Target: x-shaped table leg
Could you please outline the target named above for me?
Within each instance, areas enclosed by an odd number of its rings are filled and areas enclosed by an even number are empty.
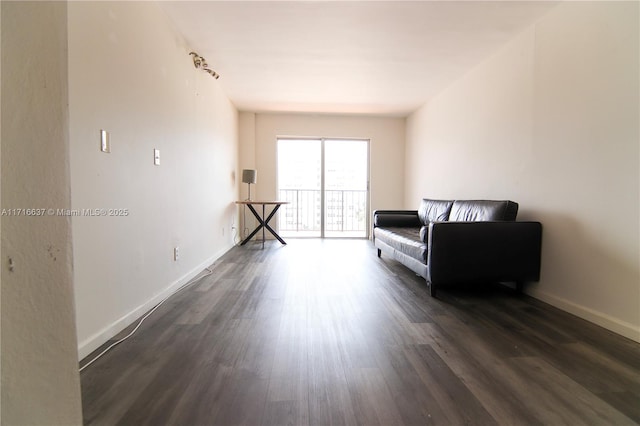
[[[252,232],[244,241],[242,241],[241,245],[245,245],[254,236],[262,229],[262,242],[264,248],[265,236],[265,228],[277,239],[284,245],[286,245],[286,243],[275,231],[268,223],[273,217],[280,207],[280,204],[276,204],[274,208],[265,220],[265,206],[266,205],[262,204],[262,216],[260,216],[253,206],[252,204],[247,204],[248,207],[260,224]]]

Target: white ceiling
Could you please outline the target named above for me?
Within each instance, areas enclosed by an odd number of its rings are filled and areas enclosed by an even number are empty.
[[[206,58],[211,68],[220,74],[219,83],[239,110],[260,112],[265,111],[333,113],[359,113],[404,116],[421,106],[430,98],[489,56],[558,3],[547,1],[450,1],[443,1],[195,1],[159,2],[194,51]]]

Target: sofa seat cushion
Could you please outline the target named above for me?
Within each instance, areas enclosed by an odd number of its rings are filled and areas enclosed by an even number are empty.
[[[456,200],[453,204],[449,217],[449,221],[456,222],[493,221],[515,221],[518,209],[518,204],[512,201],[475,200],[466,200],[462,201]]]
[[[395,249],[421,262],[426,263],[427,253],[427,244],[420,240],[420,228],[395,227],[391,228],[384,228],[376,227],[374,230],[375,239],[383,242]]]

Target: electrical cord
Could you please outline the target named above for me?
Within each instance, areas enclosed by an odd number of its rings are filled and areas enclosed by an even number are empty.
[[[123,342],[132,336],[146,319],[167,300],[179,292],[185,289],[195,283],[208,276],[214,272],[208,267],[204,269],[209,272],[199,277],[197,276],[182,286],[174,292],[167,296],[157,304],[146,314],[141,318],[135,328],[126,336],[120,339],[109,346],[99,354],[83,366],[84,367],[79,368],[79,372],[81,372],[113,348],[119,344]]]
[[[234,237],[234,244],[235,246],[239,246],[249,232],[249,228],[246,225],[246,205],[243,205],[242,233],[237,232],[235,236]],[[235,230],[238,231],[240,230]],[[237,236],[237,241],[236,239]]]
[[[238,234],[237,230],[238,229],[234,227],[232,228],[233,234],[233,242],[234,246],[238,246],[240,244],[241,240]]]

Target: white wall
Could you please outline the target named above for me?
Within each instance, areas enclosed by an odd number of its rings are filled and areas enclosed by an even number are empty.
[[[166,295],[210,264],[233,245],[231,227],[235,225],[236,174],[238,145],[237,112],[221,89],[220,83],[204,72],[195,69],[188,53],[192,50],[172,28],[158,5],[151,2],[69,2],[69,80],[71,131],[71,178],[74,209],[129,209],[126,217],[73,217],[76,301],[79,351],[82,357],[111,337]],[[107,129],[111,135],[111,153],[106,154],[99,151],[99,129]],[[161,166],[153,166],[153,148],[160,149]],[[180,247],[180,260],[173,262],[174,246]]]
[[[2,100],[2,209],[45,209],[44,216],[28,216],[23,213],[2,215],[2,282],[1,311],[2,357],[1,361],[2,415],[0,423],[8,425],[25,424],[82,424],[73,301],[71,226],[69,218],[46,213],[46,209],[70,208],[67,72],[67,8],[64,2],[1,2],[2,34]],[[13,269],[9,269],[9,258],[13,263]]]
[[[536,297],[636,340],[640,340],[640,272],[639,225],[640,183],[638,67],[638,2],[568,2],[555,8],[532,27],[408,118],[407,132],[405,205],[412,208],[419,197],[512,199],[520,203],[520,219],[540,220],[544,226],[541,282],[527,287],[527,291]]]
[[[296,137],[357,138],[370,139],[370,197],[371,209],[397,208],[403,204],[405,129],[405,119],[351,115],[284,114],[266,113],[251,113],[243,112],[240,116],[241,140],[240,169],[256,167],[258,174],[258,182],[252,190],[252,199],[277,199],[277,137]],[[247,189],[245,184],[241,184],[240,193],[246,198]]]

